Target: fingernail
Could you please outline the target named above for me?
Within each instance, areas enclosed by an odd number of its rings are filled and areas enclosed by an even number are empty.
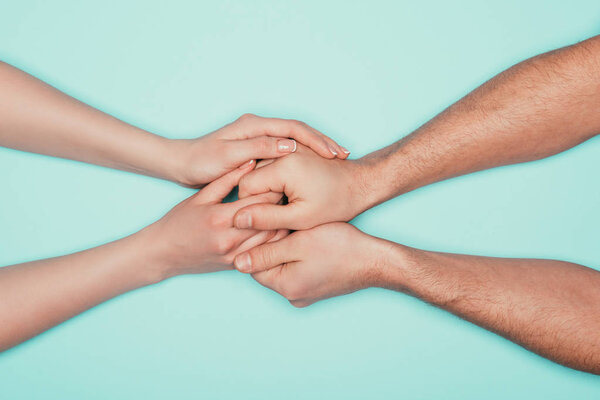
[[[250,167],[255,161],[256,160],[249,160],[249,161],[245,163],[240,166],[239,165],[239,169],[243,169],[242,170]]]
[[[250,213],[246,212],[242,212],[236,217],[235,222],[235,226],[240,229],[246,229],[251,227],[252,225],[252,217]]]
[[[343,147],[341,147],[342,151],[346,154],[350,154],[350,151]]]
[[[251,268],[251,258],[249,254],[248,253],[244,253],[244,254],[239,255],[235,258],[234,263],[236,267],[240,272],[244,272],[245,273],[250,272]]]
[[[295,140],[289,139],[278,140],[278,151],[288,153],[295,152],[296,148],[297,145]]]
[[[328,145],[328,147],[331,153],[335,156],[337,156],[338,153],[337,152],[331,145]]]

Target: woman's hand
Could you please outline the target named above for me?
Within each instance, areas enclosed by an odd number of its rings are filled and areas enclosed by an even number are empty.
[[[250,160],[279,158],[296,151],[297,145],[296,141],[309,147],[316,153],[325,158],[334,158],[345,159],[350,155],[348,151],[323,134],[300,121],[260,117],[250,114],[245,114],[234,122],[214,132],[193,140],[174,140],[169,142],[171,158],[175,160],[176,171],[171,174],[172,179],[184,186],[195,187],[200,187],[216,179]]]
[[[272,239],[279,239],[286,235],[287,231],[274,231],[240,230],[233,227],[233,217],[237,210],[247,205],[266,202],[277,203],[281,198],[281,194],[269,193],[250,197],[231,203],[222,203],[222,201],[238,183],[241,178],[253,169],[256,163],[252,160],[211,183],[194,195],[177,205],[162,218],[139,233],[145,237],[145,241],[157,256],[157,262],[153,264],[158,270],[157,280],[165,279],[171,276],[188,273],[203,273],[233,268],[233,260],[236,255]]]

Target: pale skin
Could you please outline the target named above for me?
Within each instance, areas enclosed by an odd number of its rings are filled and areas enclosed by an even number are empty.
[[[252,159],[267,159],[281,157],[291,153],[296,149],[296,142],[306,145],[323,157],[345,159],[350,153],[335,142],[318,131],[299,121],[271,118],[264,118],[250,114],[245,114],[234,122],[214,132],[195,139],[168,139],[128,124],[83,103],[65,94],[30,75],[10,65],[0,62],[0,146],[75,160],[147,175],[173,181],[185,186],[200,187],[208,183]]]
[[[244,177],[240,184],[240,197],[272,191],[285,193],[290,201],[287,205],[254,204],[238,211],[235,220],[236,227],[258,229],[303,229],[277,242],[259,246],[237,256],[234,262],[238,270],[251,274],[262,284],[284,295],[296,306],[302,307],[323,299],[373,286],[382,287],[411,294],[505,337],[543,356],[572,368],[600,374],[600,273],[590,268],[566,262],[549,260],[491,258],[438,253],[414,249],[369,236],[344,223],[369,208],[394,197],[434,182],[492,167],[541,159],[568,149],[593,137],[600,131],[600,37],[595,37],[578,44],[538,56],[520,63],[495,77],[398,142],[358,160],[346,161],[322,160],[308,149],[302,147],[290,157],[269,162]]]
[[[287,235],[287,230],[244,231],[233,228],[233,215],[240,207],[257,202],[278,202],[282,196],[271,194],[258,196],[229,204],[218,204],[238,183],[241,176],[254,168],[256,159],[284,157],[295,151],[300,142],[322,157],[345,159],[349,152],[321,133],[299,121],[259,117],[248,113],[221,129],[196,139],[175,140],[162,137],[135,127],[82,103],[18,69],[0,61],[0,146],[75,160],[166,179],[190,187],[206,187],[200,193],[181,203],[158,222],[129,237],[89,250],[66,256],[0,268],[0,351],[15,345],[97,304],[127,291],[184,273],[200,273],[232,268],[233,257],[239,252],[261,243]]]
[[[286,235],[287,231],[266,231],[240,230],[233,227],[233,215],[241,207],[258,202],[278,202],[281,196],[272,193],[255,196],[231,203],[222,203],[223,198],[237,185],[240,178],[253,169],[255,162],[251,161],[214,181],[197,193],[176,206],[160,220],[132,235],[96,248],[64,256],[0,268],[0,351],[10,348],[104,301],[137,288],[153,284],[177,275],[205,273],[232,269],[234,255],[270,240],[277,240]]]

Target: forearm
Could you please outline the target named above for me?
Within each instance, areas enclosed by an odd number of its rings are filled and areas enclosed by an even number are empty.
[[[423,300],[453,313],[465,319],[501,335],[547,358],[573,368],[600,374],[600,289],[600,272],[572,263],[550,260],[493,258],[429,252],[393,244],[380,281],[380,286],[409,293]]]
[[[65,256],[0,268],[0,352],[36,335],[94,306],[120,294],[157,281],[162,278],[159,258],[155,256],[156,246],[148,243],[145,231],[99,247]]]
[[[0,62],[0,146],[75,160],[149,175],[176,181],[176,158],[171,156],[171,147],[175,145],[172,141],[137,128],[84,104],[35,78],[7,64]]]
[[[578,44],[538,56],[518,64],[490,80],[447,109],[416,131],[401,140],[358,161],[365,169],[364,176],[368,177],[367,190],[370,206],[422,186],[452,177],[497,166],[540,159],[568,149],[600,133],[600,35]]]

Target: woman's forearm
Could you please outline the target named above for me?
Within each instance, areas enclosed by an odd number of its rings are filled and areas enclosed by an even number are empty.
[[[287,231],[278,232],[239,230],[232,229],[232,217],[238,209],[249,204],[280,201],[281,195],[269,193],[226,204],[221,203],[238,183],[240,178],[254,168],[256,162],[250,162],[207,185],[204,189],[180,203],[159,220],[133,235],[99,247],[65,256],[0,268],[0,352],[28,339],[96,305],[121,294],[180,274],[213,272],[232,268],[232,261],[236,254],[272,239],[276,240],[287,235]]]
[[[143,174],[176,181],[176,158],[171,155],[171,141],[130,125],[85,104],[67,95],[26,73],[5,63],[0,63],[0,146],[75,160]]]
[[[155,256],[156,246],[149,243],[145,232],[142,231],[129,237],[92,249],[64,256],[0,268],[0,352],[30,338],[100,303],[126,292],[157,281],[161,279],[159,259]]]
[[[381,286],[410,293],[423,300],[453,313],[465,319],[501,335],[545,357],[573,368],[600,374],[600,272],[576,264],[553,260],[529,259],[509,259],[438,253],[414,249],[394,244],[393,256],[386,265]]]

